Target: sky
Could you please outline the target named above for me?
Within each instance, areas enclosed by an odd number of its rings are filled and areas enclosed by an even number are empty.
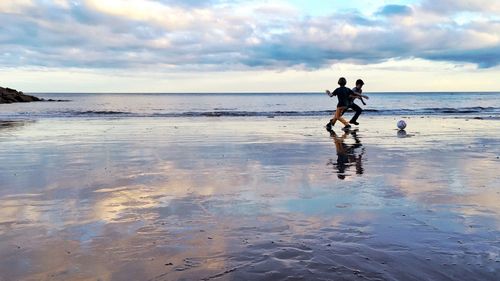
[[[362,0],[338,1],[300,0],[252,1],[206,0],[0,0],[0,9],[0,85],[28,92],[319,92],[336,87],[336,81],[341,76],[346,77],[350,86],[358,78],[365,80],[365,91],[500,91],[500,1],[496,0]]]

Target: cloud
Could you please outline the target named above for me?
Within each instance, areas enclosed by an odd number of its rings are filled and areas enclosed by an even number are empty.
[[[468,1],[450,1],[450,11],[438,1],[426,1],[411,6],[397,5],[386,5],[379,8],[372,16],[353,11],[314,17],[303,15],[299,9],[284,1],[269,3],[265,1],[201,1],[147,0],[71,1],[60,0],[56,1],[8,1],[0,3],[0,15],[7,24],[0,26],[0,64],[12,67],[29,66],[92,68],[125,68],[136,69],[153,68],[166,71],[270,69],[281,70],[292,68],[319,69],[338,62],[365,64],[379,63],[387,60],[421,58],[429,60],[473,63],[482,68],[500,65],[500,24],[497,19],[485,17],[473,17],[464,23],[440,14],[461,13],[469,10],[478,13],[497,8],[495,1],[481,1],[472,3]]]
[[[495,47],[493,48],[488,48],[469,50],[456,50],[445,52],[441,52],[431,53],[421,56],[427,59],[433,60],[446,61],[454,61],[469,62],[473,63],[477,65],[481,68],[488,68],[500,65],[500,47]]]
[[[412,8],[408,6],[404,5],[387,5],[385,6],[384,6],[376,13],[377,15],[386,16],[405,15],[410,15],[412,12]]]
[[[442,0],[438,1],[430,0],[424,0],[420,6],[427,11],[432,12],[438,13],[444,15],[454,14],[460,12],[479,12],[485,14],[496,14],[500,13],[500,2],[496,0]]]

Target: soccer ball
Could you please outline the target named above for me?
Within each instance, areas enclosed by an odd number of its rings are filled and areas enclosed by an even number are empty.
[[[398,130],[397,135],[397,137],[402,138],[408,137],[407,136],[407,132],[404,130]]]
[[[397,127],[401,130],[405,129],[407,125],[405,121],[403,120],[399,120],[397,123]]]

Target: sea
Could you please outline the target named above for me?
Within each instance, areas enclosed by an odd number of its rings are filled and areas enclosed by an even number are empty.
[[[283,116],[329,116],[335,108],[337,101],[336,97],[330,98],[324,93],[141,93],[31,93],[44,99],[61,100],[57,102],[20,103],[0,106],[0,120],[19,119],[70,118],[122,118],[145,117],[265,117],[269,118]],[[370,98],[363,106],[358,99],[357,103],[364,108],[364,115],[396,115],[400,116],[423,115],[432,115],[458,117],[476,117],[496,119],[500,117],[500,92],[464,92],[386,93],[366,93]]]

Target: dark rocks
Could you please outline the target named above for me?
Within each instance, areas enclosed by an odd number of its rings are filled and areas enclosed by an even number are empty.
[[[67,100],[57,99],[58,100],[52,99],[40,99],[40,101],[55,102],[67,102],[71,100]]]
[[[26,102],[41,101],[43,100],[39,98],[34,96],[27,95],[22,92],[17,91],[13,89],[0,87],[0,104],[5,103]]]

